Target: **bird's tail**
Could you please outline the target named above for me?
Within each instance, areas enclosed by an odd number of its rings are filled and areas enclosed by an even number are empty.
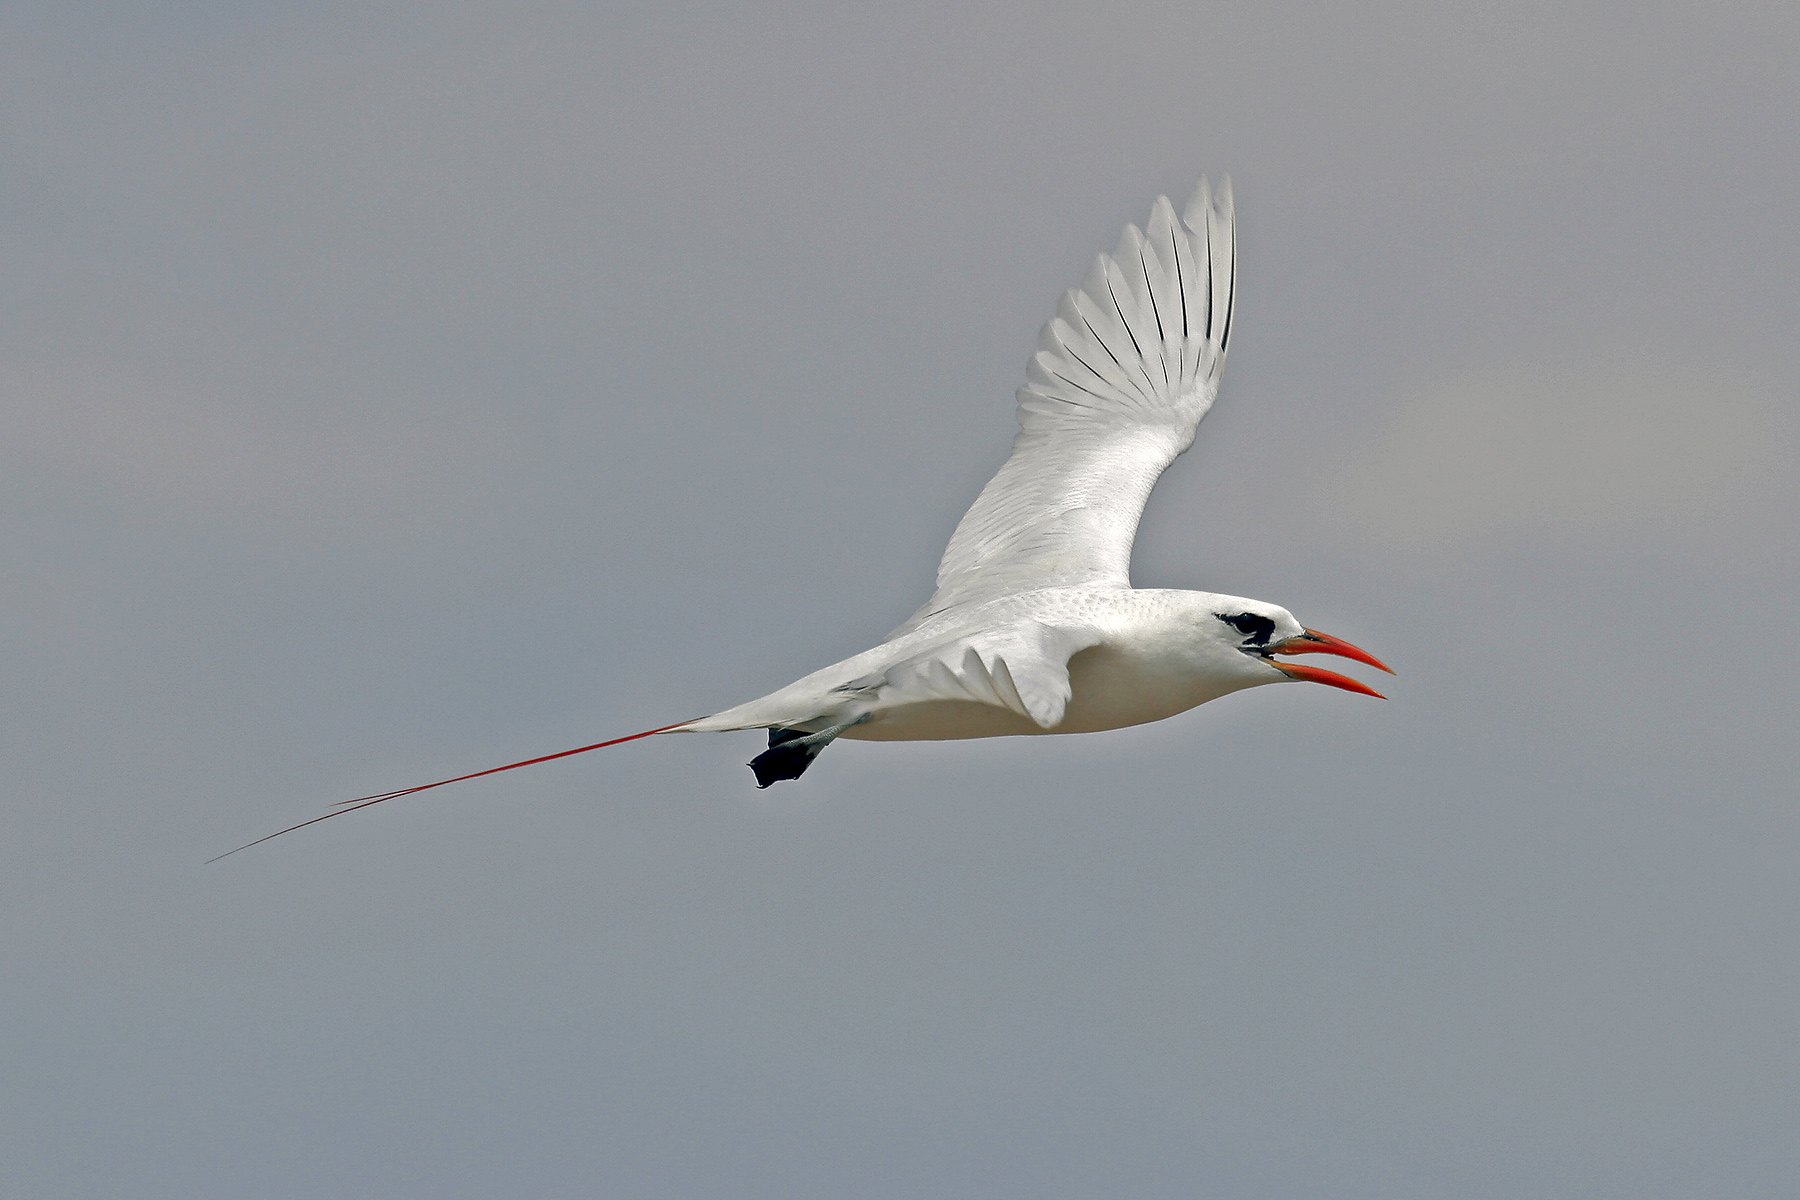
[[[686,731],[701,720],[679,723],[581,747],[517,762],[456,777],[388,792],[337,802],[332,811],[246,843],[209,860],[215,862],[239,851],[319,822],[386,801],[430,789],[571,756],[663,733]]]

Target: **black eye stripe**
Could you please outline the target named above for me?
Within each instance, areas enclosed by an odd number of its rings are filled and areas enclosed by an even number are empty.
[[[1247,613],[1236,614],[1216,613],[1219,619],[1245,636],[1248,644],[1265,645],[1274,632],[1275,624],[1272,619],[1257,614]]]

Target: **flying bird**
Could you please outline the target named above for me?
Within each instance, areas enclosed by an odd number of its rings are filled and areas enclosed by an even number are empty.
[[[769,746],[749,763],[759,787],[798,778],[835,739],[927,740],[1100,731],[1161,720],[1233,692],[1271,683],[1307,681],[1379,697],[1352,677],[1281,658],[1328,653],[1390,671],[1381,661],[1346,641],[1304,627],[1284,608],[1262,601],[1201,591],[1132,588],[1127,570],[1136,529],[1152,488],[1165,469],[1189,447],[1216,397],[1233,324],[1236,270],[1235,213],[1228,179],[1216,194],[1203,179],[1182,215],[1159,196],[1144,230],[1128,225],[1113,255],[1099,255],[1084,285],[1068,292],[1045,328],[1017,395],[1019,428],[1010,456],[957,525],[939,565],[935,592],[917,612],[876,647],[803,677],[773,693],[709,716],[437,782],[343,802],[333,811],[257,841],[403,795],[660,734],[766,729]]]

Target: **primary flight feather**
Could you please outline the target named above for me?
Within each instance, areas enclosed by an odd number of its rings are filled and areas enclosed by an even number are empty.
[[[1302,679],[1376,696],[1373,689],[1335,672],[1276,660],[1276,655],[1328,653],[1389,669],[1354,645],[1303,627],[1287,610],[1265,602],[1198,591],[1132,588],[1129,555],[1142,510],[1159,476],[1190,444],[1216,397],[1233,324],[1236,271],[1235,214],[1228,180],[1215,194],[1203,179],[1182,215],[1160,196],[1143,231],[1128,225],[1113,255],[1099,255],[1084,285],[1067,293],[1044,331],[1017,396],[1019,429],[1011,455],[958,524],[939,565],[935,593],[881,644],[758,699],[703,718],[441,781],[348,801],[334,811],[240,847],[402,795],[664,733],[768,729],[769,748],[750,763],[759,787],[795,778],[835,739],[914,740],[1089,732],[1160,720],[1223,695],[1263,684]]]

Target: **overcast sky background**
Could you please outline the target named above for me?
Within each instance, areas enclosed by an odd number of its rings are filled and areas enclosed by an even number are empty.
[[[0,644],[5,830],[0,856],[0,1190],[23,1197],[1790,1197],[1800,1192],[1800,755],[1794,743],[1800,456],[1800,10],[1788,5],[958,4],[905,5],[7,4],[0,11]],[[803,780],[759,794],[745,768],[756,734],[657,739],[384,805],[203,866],[209,856],[350,798],[674,722],[748,699],[876,641],[923,600],[947,533],[1009,446],[1013,389],[1058,296],[1164,191],[1183,201],[1200,174],[1233,175],[1240,217],[1240,309],[1221,401],[1149,505],[1135,581],[1258,596],[1397,667],[1385,704],[1318,687],[1263,688],[1147,728],[1075,738],[833,746]]]

